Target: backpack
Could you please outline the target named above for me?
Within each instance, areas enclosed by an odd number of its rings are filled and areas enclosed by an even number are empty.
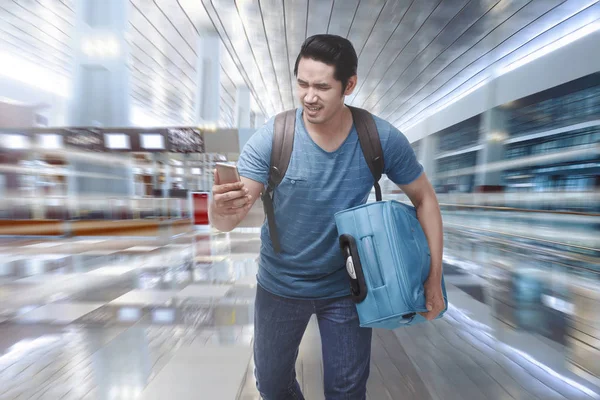
[[[274,189],[281,183],[286,173],[293,149],[296,115],[296,110],[292,109],[276,115],[274,123],[274,130],[268,184],[261,196],[264,210],[268,223],[271,240],[276,253],[280,253],[281,249],[275,221],[273,202]],[[363,109],[348,106],[351,111],[353,119],[357,132],[362,151],[373,177],[377,201],[382,201],[382,196],[379,182],[384,169],[383,153],[375,121],[370,113]]]

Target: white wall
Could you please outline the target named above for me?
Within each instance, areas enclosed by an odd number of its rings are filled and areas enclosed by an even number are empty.
[[[500,76],[491,82],[403,132],[411,143],[415,141],[479,114],[490,108],[534,94],[547,89],[596,72],[600,71],[600,30],[505,74]]]

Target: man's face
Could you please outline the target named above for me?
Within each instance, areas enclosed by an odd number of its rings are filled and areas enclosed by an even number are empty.
[[[324,123],[330,120],[337,112],[343,108],[344,102],[344,97],[352,93],[356,84],[356,75],[349,80],[346,90],[342,94],[342,83],[334,78],[335,71],[335,67],[309,58],[302,58],[298,64],[297,83],[299,99],[304,109],[305,118],[311,123],[316,124]]]

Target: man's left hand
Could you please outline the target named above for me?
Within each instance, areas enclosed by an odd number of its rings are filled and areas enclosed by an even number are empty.
[[[420,314],[430,321],[434,319],[445,309],[446,305],[443,296],[442,288],[440,279],[433,279],[429,278],[424,284],[424,288],[426,301],[426,307],[428,311]]]

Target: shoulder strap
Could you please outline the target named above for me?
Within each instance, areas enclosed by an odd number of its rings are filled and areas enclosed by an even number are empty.
[[[352,113],[353,118],[357,131],[364,158],[374,178],[374,185],[376,193],[376,200],[381,202],[382,198],[381,189],[379,183],[384,170],[384,163],[383,152],[377,128],[372,115],[366,110],[349,106]]]
[[[294,135],[295,131],[296,110],[289,110],[279,114],[275,117],[273,139],[269,177],[269,187],[273,190],[280,184],[287,171],[293,148]]]
[[[266,217],[268,221],[270,236],[275,252],[279,253],[281,249],[275,221],[273,202],[273,193],[275,189],[281,182],[287,171],[293,148],[296,114],[296,110],[288,110],[275,116],[272,148],[270,164],[268,184],[261,196]]]

